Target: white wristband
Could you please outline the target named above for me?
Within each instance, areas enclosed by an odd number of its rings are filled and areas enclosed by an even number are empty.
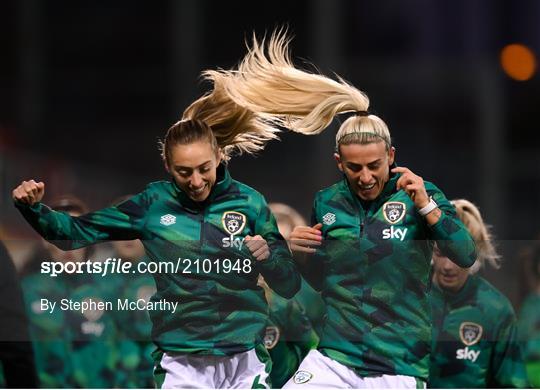
[[[438,207],[437,203],[430,197],[430,202],[424,207],[418,210],[418,213],[423,217],[424,217],[436,208]]]

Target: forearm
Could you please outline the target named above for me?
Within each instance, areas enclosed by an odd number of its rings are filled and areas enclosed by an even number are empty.
[[[431,239],[435,241],[439,250],[456,264],[463,268],[467,268],[473,265],[477,257],[476,247],[473,240],[468,231],[457,217],[447,214],[444,210],[440,210],[440,215],[436,223],[429,226]]]
[[[18,203],[14,204],[29,224],[44,238],[63,250],[71,250],[94,244],[100,241],[119,239],[134,239],[139,238],[137,226],[132,223],[130,218],[113,207],[94,212],[78,217],[73,217],[66,213],[54,211],[44,204],[38,203],[31,206]]]
[[[55,211],[51,209],[46,205],[42,203],[36,203],[32,206],[16,202],[15,206],[26,220],[40,236],[49,241],[54,241],[55,245],[62,249],[68,250],[80,248],[83,245],[73,245],[72,240],[81,240],[82,236],[74,237],[76,231],[73,227],[72,218],[67,214]]]
[[[278,294],[287,299],[292,298],[297,293],[300,288],[300,275],[293,261],[287,257],[275,256],[271,256],[269,259],[259,262],[259,266],[260,272],[269,286]]]

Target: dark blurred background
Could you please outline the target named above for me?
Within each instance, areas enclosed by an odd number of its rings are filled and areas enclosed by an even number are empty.
[[[202,69],[234,66],[245,52],[244,42],[254,31],[260,36],[285,23],[295,38],[291,46],[296,63],[312,62],[328,75],[336,72],[370,95],[371,109],[388,123],[397,149],[397,162],[440,186],[449,198],[465,197],[477,204],[492,227],[505,255],[504,271],[487,275],[517,303],[524,292],[518,253],[540,232],[540,138],[536,118],[540,88],[534,56],[540,54],[540,1],[499,0],[411,1],[296,0],[264,2],[192,0],[132,1],[3,0],[0,4],[0,225],[4,237],[14,239],[33,235],[11,204],[11,190],[23,179],[35,178],[47,182],[46,200],[66,192],[78,195],[95,209],[103,207],[119,195],[138,192],[149,182],[165,178],[156,142],[180,116],[185,107],[209,88],[198,79]],[[283,133],[281,142],[272,142],[259,157],[236,157],[229,166],[234,177],[261,191],[269,201],[288,202],[308,218],[314,192],[340,179],[332,157],[334,135],[340,122],[336,120],[334,126],[316,138]],[[510,56],[506,72],[501,63],[501,52],[507,45],[517,43],[528,48],[533,58]]]

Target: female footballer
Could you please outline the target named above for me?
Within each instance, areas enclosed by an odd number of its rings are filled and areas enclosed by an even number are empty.
[[[74,249],[105,240],[141,240],[150,261],[159,264],[167,262],[174,264],[176,269],[154,273],[157,290],[150,302],[176,302],[176,310],[151,310],[153,340],[157,346],[155,353],[155,380],[160,388],[245,388],[270,386],[268,378],[271,363],[263,342],[268,309],[263,290],[257,286],[257,278],[260,273],[274,291],[286,298],[292,297],[300,287],[300,276],[263,196],[252,188],[231,178],[225,163],[235,151],[253,153],[262,149],[267,141],[277,138],[276,130],[255,113],[236,104],[225,95],[221,74],[213,72],[206,75],[213,83],[213,91],[188,106],[181,120],[168,129],[162,145],[163,163],[172,180],[151,183],[140,193],[117,205],[76,217],[53,210],[41,202],[45,192],[45,183],[33,180],[23,181],[13,192],[14,203],[24,217],[41,236],[63,249]]]
[[[288,37],[279,33],[270,38],[268,50],[256,42],[239,67],[237,75],[241,82],[231,77],[226,86],[228,93],[239,104],[253,111],[263,113],[285,127],[306,133],[316,133],[324,130],[338,113],[349,112],[353,114],[342,124],[336,136],[335,161],[344,178],[336,184],[317,193],[313,205],[312,226],[296,227],[291,235],[293,252],[307,255],[305,259],[297,259],[304,276],[322,294],[326,307],[326,319],[321,332],[318,348],[309,352],[285,387],[366,388],[409,388],[424,387],[428,378],[431,325],[428,297],[430,264],[433,242],[437,243],[439,250],[461,266],[470,267],[476,258],[474,242],[442,191],[407,168],[395,164],[396,152],[392,144],[388,128],[382,119],[368,112],[369,100],[366,95],[341,79],[336,81],[322,75],[310,73],[294,67],[288,55]]]

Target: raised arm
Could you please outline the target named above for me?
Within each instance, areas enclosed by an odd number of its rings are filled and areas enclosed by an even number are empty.
[[[476,248],[473,240],[466,228],[456,215],[455,209],[440,190],[433,184],[426,182],[420,177],[407,168],[403,167],[392,168],[392,172],[402,174],[397,182],[397,190],[404,190],[415,204],[417,211],[425,220],[429,230],[429,238],[437,243],[437,246],[442,253],[460,267],[467,268],[473,265],[477,257]]]
[[[93,212],[77,217],[73,217],[66,213],[55,211],[41,202],[45,191],[45,184],[31,180],[22,182],[13,192],[13,199],[17,208],[29,224],[44,238],[63,250],[71,250],[90,245],[105,240],[126,240],[142,238],[142,228],[145,208],[147,204],[145,191],[118,205]]]

